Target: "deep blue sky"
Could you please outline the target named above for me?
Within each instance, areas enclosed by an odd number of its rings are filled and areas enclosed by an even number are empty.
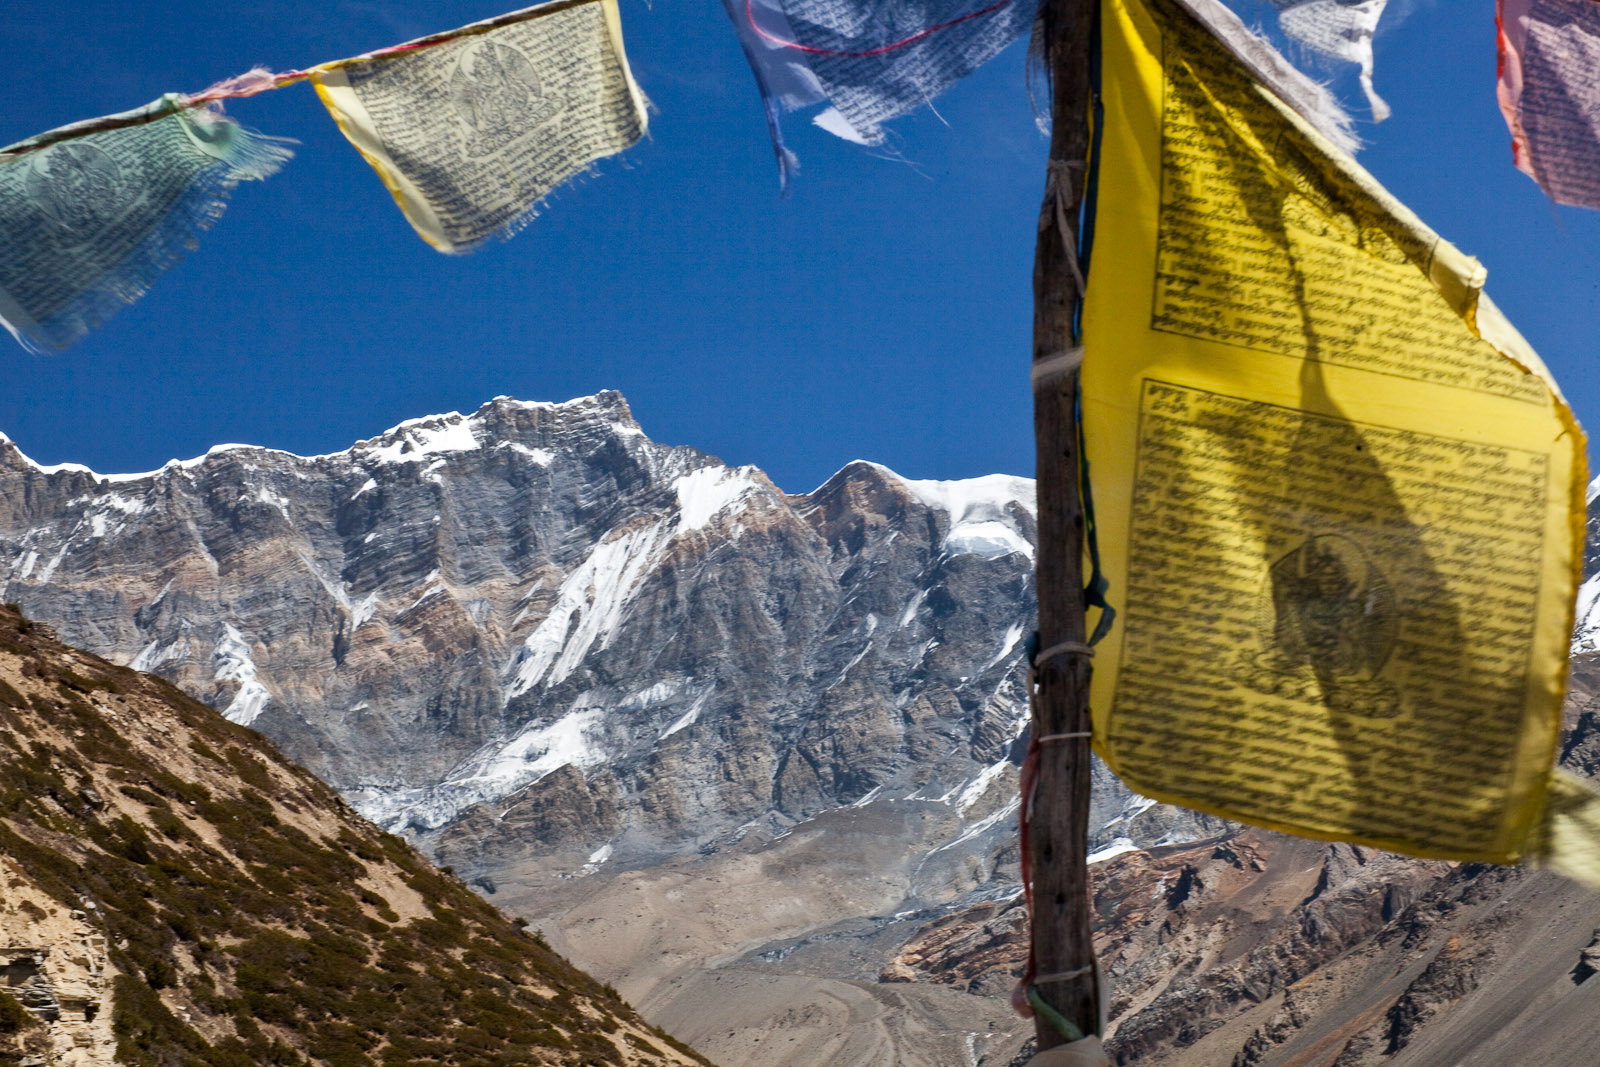
[[[872,458],[916,478],[1033,473],[1028,383],[1031,253],[1046,142],[1035,127],[1018,46],[937,101],[938,110],[899,119],[889,153],[844,144],[792,117],[788,128],[803,165],[792,198],[781,201],[755,88],[718,0],[622,0],[626,39],[637,79],[658,107],[650,139],[557,197],[518,238],[457,259],[436,254],[413,235],[366,164],[347,146],[306,85],[234,103],[229,111],[248,126],[302,141],[296,160],[269,182],[242,186],[218,227],[142,301],[62,356],[34,356],[6,341],[0,428],[40,462],[81,461],[104,473],[145,470],[223,442],[251,442],[308,454],[337,450],[406,418],[475,406],[497,394],[552,401],[618,387],[651,437],[764,467],[785,490],[807,491],[852,458]],[[1593,369],[1600,312],[1600,214],[1555,208],[1512,166],[1495,98],[1492,0],[1423,4],[1379,37],[1378,85],[1396,111],[1390,122],[1365,128],[1364,164],[1435,228],[1490,267],[1489,291],[1554,369],[1581,419],[1600,427],[1600,378]],[[195,91],[257,63],[280,69],[326,61],[496,14],[518,0],[364,0],[135,4],[123,0],[9,0],[4,14],[8,58],[0,70],[0,144],[177,91]]]

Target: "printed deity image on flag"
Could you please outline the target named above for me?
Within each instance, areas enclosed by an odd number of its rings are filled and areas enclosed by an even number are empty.
[[[647,128],[646,104],[627,66],[615,0],[560,0],[464,31],[446,43],[326,64],[311,74],[318,93],[348,139],[373,166],[418,234],[441,252],[465,252],[493,236],[509,236],[532,217],[544,196],[598,159],[621,151],[638,141]]]
[[[1483,268],[1433,233],[1260,80],[1197,20],[1216,0],[1106,0],[1104,10],[1104,135],[1084,329],[1083,420],[1101,555],[1117,617],[1095,657],[1092,698],[1096,748],[1130,787],[1155,798],[1302,835],[1445,858],[1514,862],[1537,848],[1559,725],[1582,537],[1585,474],[1583,435],[1536,355],[1482,293]]]

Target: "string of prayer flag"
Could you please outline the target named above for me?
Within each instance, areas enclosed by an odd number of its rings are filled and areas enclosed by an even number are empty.
[[[524,224],[553,189],[594,162],[635,144],[647,130],[646,103],[625,60],[616,0],[559,0],[316,68],[275,73],[259,67],[193,95],[170,94],[142,108],[59,127],[0,150],[0,322],[29,350],[63,350],[148,289],[222,213],[228,192],[240,181],[268,178],[292,155],[286,141],[254,134],[221,115],[219,103],[310,80],[342,131],[380,175],[409,221],[430,244],[444,252],[464,252],[492,236],[509,236]]]
[[[181,98],[170,95],[133,112],[94,121],[99,133],[69,127],[30,139],[0,153],[0,321],[23,346],[35,351],[65,349],[123,306],[140,298],[159,275],[197,245],[197,238],[223,214],[229,191],[240,181],[266,179],[292,156],[288,141],[257,135],[211,109],[189,109]]]
[[[624,57],[616,0],[560,0],[441,35],[446,41],[431,47],[400,46],[378,55],[328,64],[310,72],[316,91],[346,137],[372,165],[419,236],[441,252],[463,253],[495,235],[509,236],[531,218],[545,195],[598,159],[621,151],[637,142],[647,130],[646,104]]]
[[[1600,209],[1600,4],[1593,0],[1499,0],[1500,106],[1512,134],[1514,163],[1558,203]]]
[[[1096,749],[1131,787],[1152,797],[1288,832],[1452,859],[1512,862],[1548,847],[1555,808],[1547,808],[1582,548],[1585,480],[1584,437],[1540,360],[1483,293],[1484,268],[1441,239],[1260,81],[1194,16],[1216,6],[1203,0],[1104,0],[1104,117],[1094,251],[1084,321],[1083,423],[1104,567],[1118,611],[1095,660],[1092,701]]]
[[[737,31],[761,93],[785,191],[797,161],[783,141],[779,113],[827,104],[812,121],[829,132],[862,145],[879,145],[886,139],[882,124],[927,103],[1031,30],[1040,0],[722,0]]]

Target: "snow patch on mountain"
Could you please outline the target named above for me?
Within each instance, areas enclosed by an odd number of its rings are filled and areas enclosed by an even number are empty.
[[[57,569],[68,553],[71,547],[71,535],[69,535],[58,550],[39,573],[36,581],[41,584],[49,582]]]
[[[705,528],[719,514],[761,488],[753,476],[754,468],[705,467],[676,479],[675,488],[680,514],[676,534]]]
[[[322,587],[352,619],[347,633],[353,634],[375,614],[379,594],[375,591],[358,602],[352,597],[347,583],[334,581],[326,576],[318,565],[302,552],[297,552],[298,557]]]
[[[445,584],[437,580],[438,571],[433,571],[425,581],[431,582],[413,602],[395,616],[396,620],[405,618],[432,598],[449,592]]]
[[[250,653],[249,643],[241,632],[231,624],[224,624],[224,635],[214,648],[211,656],[215,681],[220,682],[237,682],[239,687],[232,701],[222,712],[223,716],[232,722],[248,726],[263,712],[270,697],[269,691],[258,679],[258,671]]]
[[[896,475],[909,491],[929,508],[944,511],[951,515],[953,523],[958,524],[987,513],[1004,512],[1008,504],[1017,503],[1030,513],[1036,515],[1035,484],[1029,479],[1005,475],[991,475],[968,479],[946,481],[906,479]]]
[[[503,745],[478,758],[445,780],[451,785],[476,784],[498,791],[490,795],[503,795],[511,789],[535,782],[549,773],[569,764],[588,768],[606,761],[606,752],[591,737],[603,724],[606,709],[602,707],[579,707],[550,724],[530,726]]]
[[[882,465],[871,464],[884,474],[896,480],[916,499],[930,509],[946,513],[951,523],[943,543],[944,550],[952,555],[970,554],[993,559],[1016,553],[1033,560],[1035,549],[1016,524],[1012,506],[1019,506],[1029,514],[1036,516],[1035,484],[1028,479],[1004,475],[992,475],[969,479],[945,481],[905,479]]]
[[[541,466],[549,466],[554,460],[554,453],[547,449],[541,448],[534,448],[524,445],[519,442],[503,442],[495,447],[500,448],[505,448],[527,457]]]
[[[1022,623],[1015,623],[1007,632],[998,651],[979,671],[980,676],[1001,663],[1009,657],[1029,627]]]
[[[277,493],[267,486],[258,486],[251,499],[276,508],[286,520],[291,519],[289,508],[290,502],[287,497]]]
[[[918,591],[911,601],[907,604],[898,621],[898,628],[904,628],[912,622],[927,599],[928,593],[927,588]]]
[[[0,432],[0,446],[10,445],[22,462],[40,474],[81,473],[103,483],[132,483],[197,469],[214,457],[241,451],[281,457],[300,462],[358,458],[388,464],[421,462],[439,454],[477,450],[484,445],[477,432],[483,428],[483,411],[495,406],[554,412],[558,409],[596,407],[601,402],[599,393],[562,402],[520,401],[501,395],[469,417],[455,411],[402,421],[378,436],[338,452],[306,456],[264,446],[229,442],[211,447],[203,455],[187,459],[171,459],[157,469],[134,473],[102,474],[80,463],[41,464],[30,457],[8,436]],[[510,446],[544,465],[555,458],[549,451],[515,444]],[[638,435],[643,432],[636,425],[618,419],[613,426],[619,434]],[[376,486],[364,484],[356,496]]]
[[[1003,823],[1013,821],[1020,808],[1020,798],[1013,797],[1006,805],[984,818],[965,828],[961,834],[945,844],[930,851],[930,856],[956,847],[967,842],[978,838],[986,832]]]
[[[564,766],[591,767],[606,762],[609,756],[597,739],[605,724],[606,709],[579,701],[575,708],[554,722],[531,725],[510,739],[486,745],[434,787],[389,789],[371,787],[356,791],[351,803],[376,824],[395,831],[409,827],[427,831],[443,826],[462,811],[478,803],[508,798]]]
[[[957,808],[964,815],[987,794],[994,782],[1006,773],[1007,768],[1013,766],[1008,761],[1002,760],[987,767],[964,788],[956,801]]]
[[[586,862],[579,871],[580,877],[596,873],[613,855],[614,847],[611,843],[606,843],[590,854]]]
[[[1096,833],[1098,839],[1130,840],[1134,819],[1158,804],[1154,799],[1131,793],[1125,797],[1121,809],[1114,815],[1104,821]]]
[[[697,698],[685,714],[664,730],[659,736],[658,740],[663,740],[688,727],[698,720],[701,711],[714,690],[708,689]]]
[[[137,473],[101,474],[80,463],[41,464],[22,452],[10,438],[0,433],[0,443],[11,444],[23,462],[39,473],[47,476],[59,473],[84,473],[99,482],[117,484],[153,480],[164,474],[179,473],[196,469],[212,457],[235,451],[247,451],[287,456],[292,459],[302,458],[281,450],[241,443],[227,443],[214,446],[201,456],[183,460],[171,459],[157,469]]]
[[[547,688],[558,684],[570,675],[597,641],[602,649],[624,618],[627,609],[643,581],[657,563],[668,539],[665,522],[658,522],[599,544],[562,584],[556,605],[517,651],[508,669],[507,699],[520,695],[543,681]]]
[[[39,558],[37,550],[26,550],[13,565],[12,572],[12,577],[25,579],[30,576]]]
[[[1034,555],[1033,547],[1015,530],[1003,522],[997,521],[964,522],[953,528],[945,539],[944,549],[953,555],[970,554],[992,559],[1015,553],[1023,555],[1031,560]]]
[[[659,681],[644,689],[629,695],[619,705],[619,710],[626,711],[642,710],[656,704],[671,699],[683,691],[683,684],[675,681]]]
[[[478,422],[463,416],[457,411],[442,415],[403,422],[375,440],[385,443],[364,442],[351,451],[360,453],[362,459],[382,463],[417,463],[433,457],[440,453],[477,450],[482,445],[475,432]]]
[[[1578,591],[1575,616],[1576,623],[1572,644],[1572,652],[1591,652],[1600,650],[1600,573],[1583,582]]]
[[[1128,837],[1117,837],[1107,845],[1090,853],[1087,857],[1087,864],[1099,863],[1125,853],[1139,850],[1138,846]]]
[[[153,672],[169,662],[180,661],[192,654],[192,648],[186,628],[176,639],[167,641],[155,640],[146,645],[128,665],[132,670],[144,672]]]

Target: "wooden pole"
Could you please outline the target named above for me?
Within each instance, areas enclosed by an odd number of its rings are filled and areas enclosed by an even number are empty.
[[[1079,459],[1075,412],[1079,385],[1077,369],[1049,374],[1076,345],[1074,325],[1082,296],[1076,266],[1077,222],[1089,152],[1090,54],[1095,0],[1044,0],[1042,30],[1052,91],[1050,164],[1036,247],[1034,348],[1036,463],[1039,549],[1037,572],[1040,649],[1085,641],[1082,559],[1084,522],[1079,490]],[[1041,747],[1030,833],[1034,910],[1032,936],[1041,997],[1087,1035],[1097,1031],[1100,993],[1094,968],[1086,858],[1091,760],[1087,737],[1048,742]],[[1089,657],[1070,653],[1050,657],[1039,666],[1034,737],[1087,733],[1090,728],[1088,708]],[[1065,1042],[1042,1018],[1036,1021],[1039,1050]]]

